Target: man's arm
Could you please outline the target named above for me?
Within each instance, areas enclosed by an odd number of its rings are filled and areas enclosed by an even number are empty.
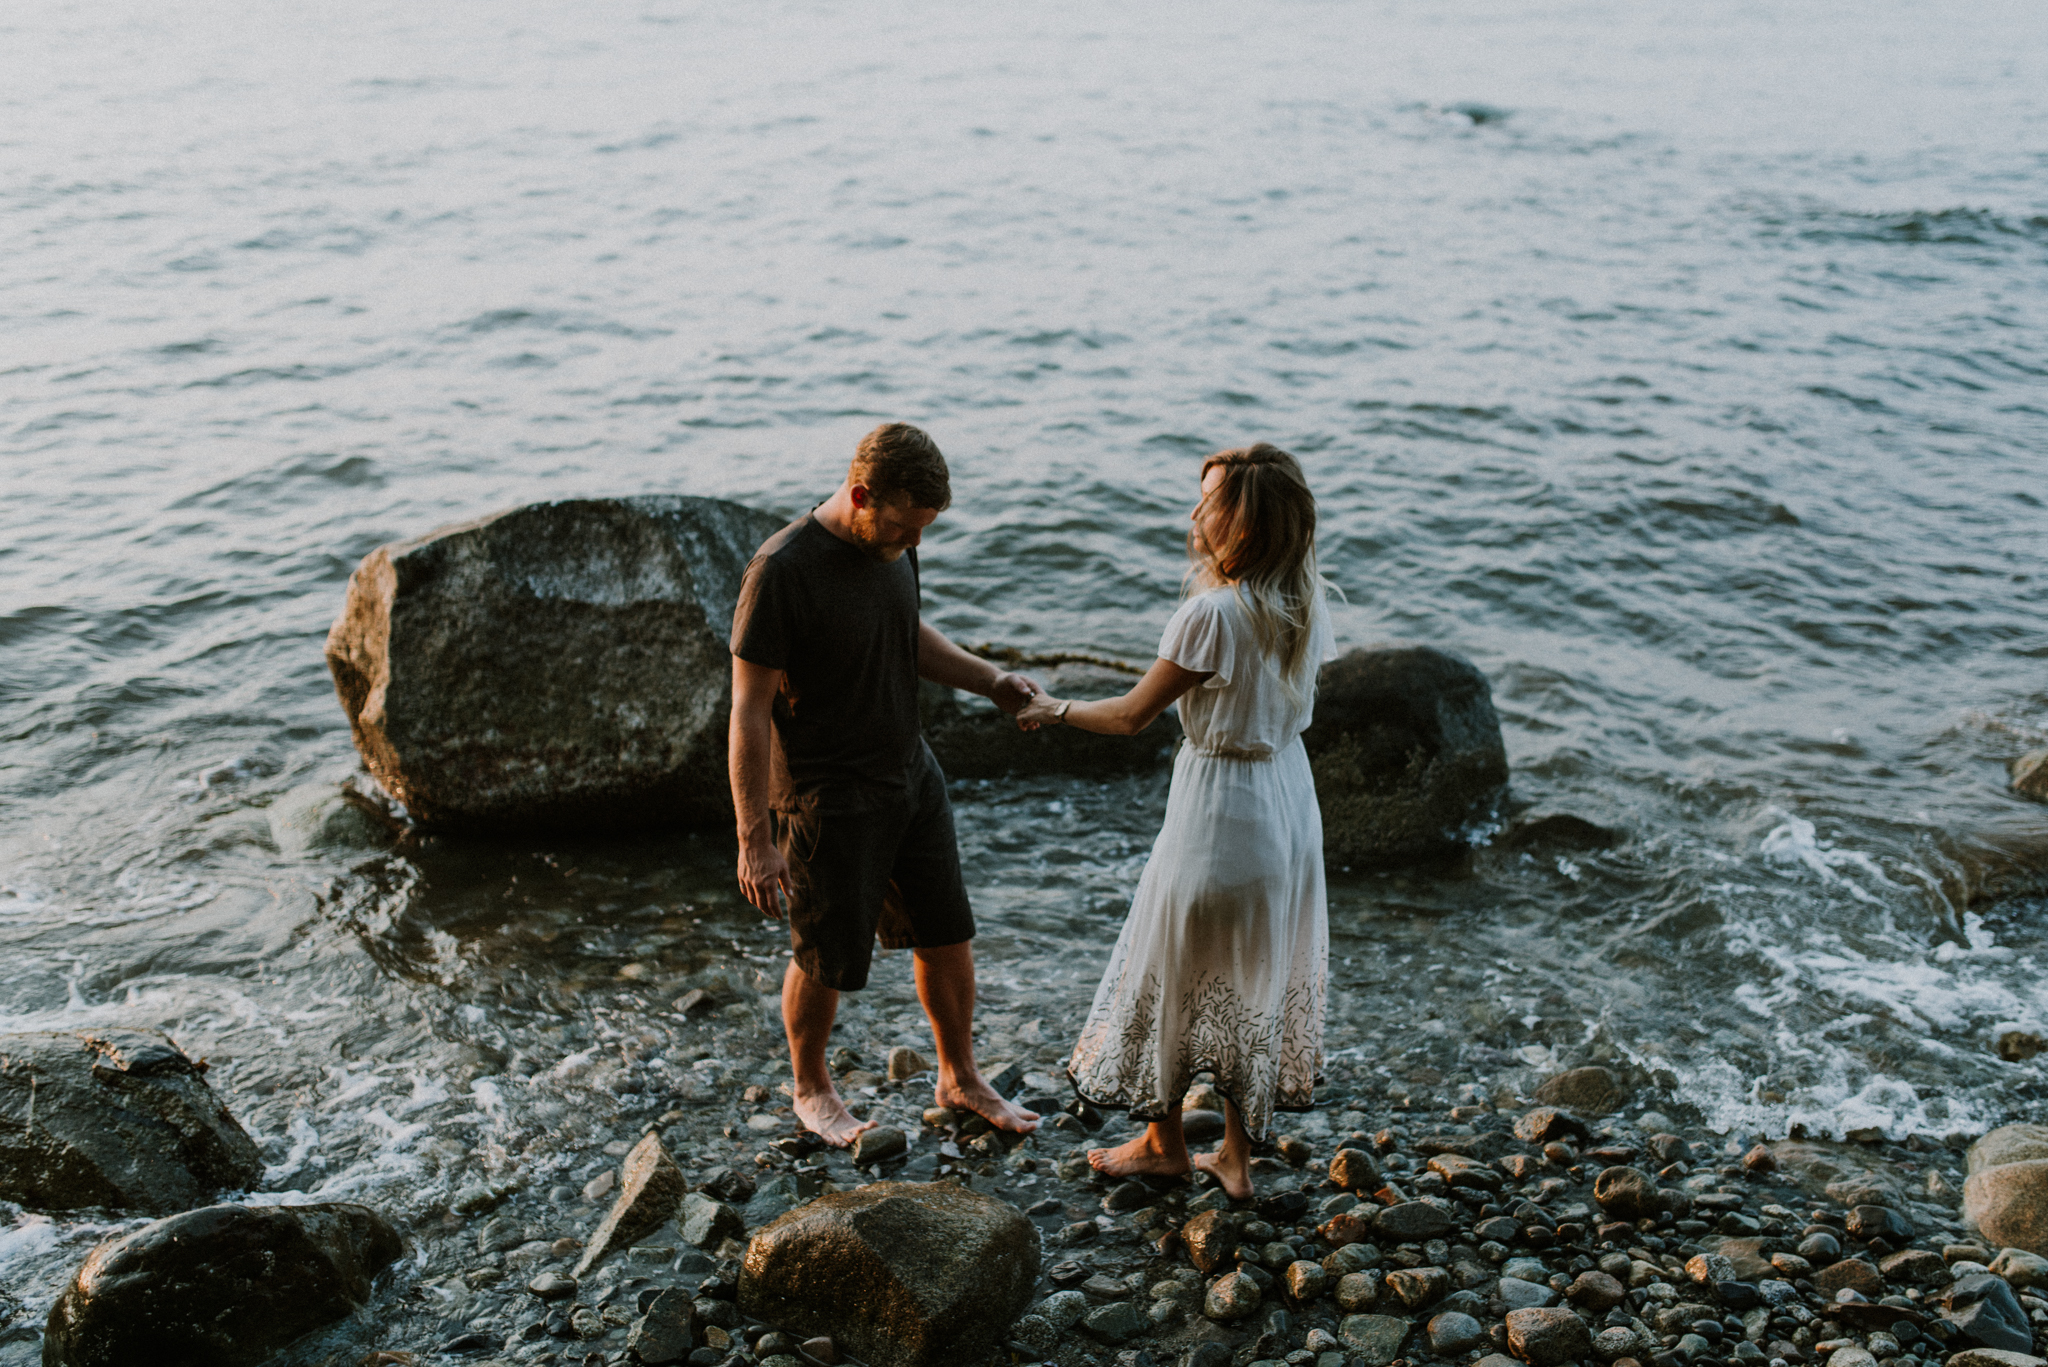
[[[992,663],[962,649],[929,624],[920,622],[919,635],[918,672],[921,678],[990,698],[1005,714],[1015,714],[1044,689],[1037,683],[1024,675],[1004,671]]]
[[[788,865],[776,846],[768,803],[772,762],[772,705],[781,685],[781,671],[744,661],[736,654],[733,658],[732,703],[729,725],[729,774],[736,815],[739,848],[737,878],[746,899],[767,916],[780,920],[782,910],[777,893],[790,888]]]

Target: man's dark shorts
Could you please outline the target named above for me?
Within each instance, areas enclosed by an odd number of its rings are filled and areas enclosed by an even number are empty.
[[[847,992],[865,987],[876,939],[888,948],[936,948],[970,941],[976,932],[960,868],[953,818],[942,772],[927,754],[921,773],[906,791],[858,806],[836,805],[828,794],[803,811],[776,813],[778,846],[789,865],[793,890],[787,914],[798,968],[821,985]]]

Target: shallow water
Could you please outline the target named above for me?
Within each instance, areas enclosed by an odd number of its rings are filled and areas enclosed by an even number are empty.
[[[772,1047],[749,995],[780,964],[776,936],[734,903],[724,832],[605,846],[279,851],[264,809],[293,787],[347,777],[354,760],[319,650],[350,568],[379,542],[531,498],[663,490],[720,495],[793,514],[829,489],[858,434],[891,417],[927,425],[950,455],[958,497],[926,551],[927,614],[956,638],[1147,655],[1175,600],[1196,456],[1258,438],[1299,453],[1320,495],[1343,640],[1422,639],[1466,652],[1494,679],[1520,800],[1626,828],[1630,842],[1606,853],[1484,849],[1459,870],[1334,879],[1334,1048],[1382,1093],[1426,1101],[1527,1086],[1543,1067],[1600,1057],[1630,1064],[1716,1129],[1963,1133],[2040,1110],[2040,1067],[1994,1056],[1997,1028],[2047,1028],[2039,881],[2048,816],[2004,793],[2002,761],[2048,740],[2044,579],[2048,30],[2033,7],[1610,5],[1045,6],[1002,15],[932,5],[701,7],[655,1],[624,6],[50,6],[0,19],[0,316],[0,927],[6,1024],[155,1024],[201,1055],[273,1165],[267,1200],[356,1194],[410,1220],[426,1278],[460,1255],[421,1235],[465,1184],[588,1175],[609,1124],[631,1129],[727,1047],[663,1009],[685,985],[723,980],[732,1042]],[[985,1052],[1057,1061],[1157,827],[1165,780],[962,785],[957,795],[986,971]],[[9,1283],[36,1314],[103,1224],[24,1217],[0,1237]],[[880,1048],[921,1031],[901,962],[888,964],[844,1033]]]

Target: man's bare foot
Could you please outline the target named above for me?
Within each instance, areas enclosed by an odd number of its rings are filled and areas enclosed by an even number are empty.
[[[875,1122],[858,1120],[850,1114],[836,1090],[828,1086],[823,1091],[811,1092],[799,1091],[793,1099],[793,1109],[804,1126],[831,1147],[848,1148],[860,1133],[874,1127]]]
[[[1147,1176],[1168,1177],[1184,1176],[1190,1171],[1189,1158],[1184,1147],[1177,1155],[1165,1152],[1149,1130],[1124,1144],[1111,1148],[1092,1149],[1088,1153],[1088,1160],[1096,1171],[1108,1176],[1125,1177]]]
[[[1192,1166],[1217,1178],[1227,1196],[1236,1201],[1250,1200],[1254,1193],[1247,1158],[1240,1154],[1229,1154],[1220,1148],[1216,1153],[1191,1155]]]
[[[942,1079],[934,1091],[935,1104],[957,1110],[967,1110],[981,1116],[996,1128],[1017,1133],[1031,1133],[1039,1127],[1038,1114],[1015,1105],[1003,1098],[978,1075],[971,1084],[967,1085]]]

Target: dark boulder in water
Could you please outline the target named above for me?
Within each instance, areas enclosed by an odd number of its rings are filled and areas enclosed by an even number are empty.
[[[161,1220],[94,1248],[50,1312],[44,1344],[43,1367],[254,1367],[303,1334],[351,1314],[369,1300],[373,1276],[404,1252],[397,1232],[380,1214],[358,1204],[327,1204],[290,1207],[213,1206]]]
[[[99,1207],[168,1215],[211,1200],[219,1191],[249,1188],[261,1179],[264,1167],[255,1144],[203,1080],[204,1065],[189,1058],[164,1034],[152,1030],[95,1029],[0,1035],[0,1198],[45,1211]]]
[[[424,825],[453,829],[610,828],[727,820],[731,809],[725,766],[730,690],[729,626],[745,565],[783,519],[732,503],[683,495],[541,502],[371,551],[351,577],[346,602],[327,639],[327,658],[358,749],[373,775]]]
[[[1497,818],[1509,776],[1499,721],[1484,674],[1464,658],[1429,646],[1358,648],[1323,667],[1314,719],[1303,738],[1312,764],[1324,823],[1326,860],[1334,866],[1384,868],[1448,857],[1464,850]]]

